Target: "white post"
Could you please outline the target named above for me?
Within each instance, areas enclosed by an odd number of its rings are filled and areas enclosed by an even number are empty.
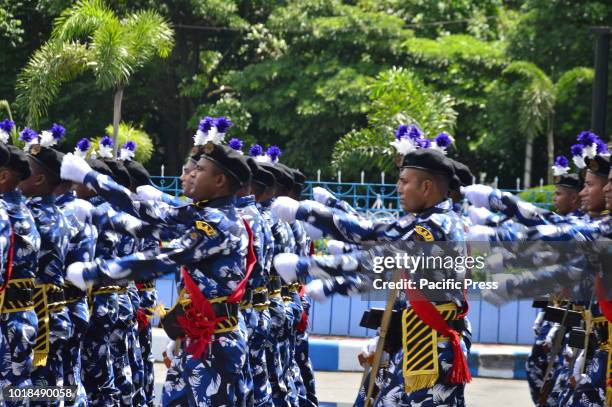
[[[321,171],[319,168],[317,171],[317,182],[320,183],[321,181],[320,176],[321,178]]]
[[[385,184],[385,172],[383,172],[385,171],[381,172],[381,184]]]
[[[516,180],[516,190],[519,191],[520,191],[520,181],[521,181],[520,177],[517,177]]]
[[[543,178],[540,178],[539,182],[540,190],[542,190],[544,183],[544,182]]]
[[[498,186],[498,179],[497,175],[494,179],[494,186],[497,190]]]
[[[165,171],[165,166],[163,163],[161,166],[161,177],[164,177]]]
[[[364,178],[365,174],[364,171],[361,171],[361,184],[364,184]]]
[[[484,184],[486,177],[487,173],[485,172],[481,172],[479,175],[480,179],[479,183],[482,184]]]
[[[340,169],[337,173],[337,182],[340,183],[341,183],[341,173]]]

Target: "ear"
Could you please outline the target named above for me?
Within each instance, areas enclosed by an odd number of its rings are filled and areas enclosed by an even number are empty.
[[[216,176],[215,186],[218,188],[220,188],[227,184],[228,180],[226,174],[220,171]]]
[[[431,194],[433,190],[434,184],[433,185],[433,180],[429,179],[424,179],[421,184],[421,188],[425,197]]]
[[[47,178],[45,175],[45,174],[40,173],[37,175],[35,175],[33,185],[37,186],[41,186],[47,184]]]
[[[10,178],[10,174],[8,170],[7,169],[4,169],[0,170],[0,184],[2,184],[6,183],[9,179]]]

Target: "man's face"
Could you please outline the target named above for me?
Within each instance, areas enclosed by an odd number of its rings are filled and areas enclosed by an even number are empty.
[[[561,215],[565,215],[580,207],[579,206],[579,200],[577,191],[570,188],[565,187],[561,186],[557,186],[554,193],[553,200],[556,212]]]
[[[191,197],[188,193],[188,186],[189,182],[190,174],[195,168],[196,167],[196,163],[190,158],[189,158],[184,166],[183,165],[182,172],[180,179],[182,188],[184,196]]]
[[[603,190],[605,198],[606,208],[607,210],[612,211],[612,171],[611,169],[609,176],[608,181]]]
[[[216,196],[219,190],[225,183],[225,177],[221,171],[217,168],[213,162],[202,157],[197,163],[194,170],[190,172],[187,190],[189,196],[196,201],[206,200]]]
[[[27,197],[39,196],[39,185],[41,181],[41,177],[45,178],[41,171],[35,163],[29,157],[28,159],[30,166],[31,172],[31,176],[24,180],[18,185],[24,195]]]
[[[584,186],[579,195],[582,201],[584,208],[589,212],[602,212],[605,208],[605,202],[603,189],[605,185],[606,179],[594,174],[590,171],[587,171]]]
[[[399,195],[401,205],[405,212],[418,213],[424,209],[426,199],[425,195],[426,185],[427,181],[422,180],[422,175],[419,170],[409,168],[405,168],[401,170],[397,184],[398,195]]]

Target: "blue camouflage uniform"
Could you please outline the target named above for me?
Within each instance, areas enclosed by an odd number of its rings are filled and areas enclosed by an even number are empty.
[[[83,381],[87,394],[92,406],[106,406],[111,405],[115,406],[119,404],[119,391],[116,387],[110,345],[110,335],[116,324],[118,316],[118,306],[117,291],[121,289],[117,284],[111,285],[95,284],[89,292],[90,322],[88,330],[83,340],[82,362],[83,366]],[[120,240],[119,235],[107,226],[94,220],[98,233],[98,238],[95,250],[95,258],[113,258],[116,246]],[[104,213],[112,210],[110,204],[100,196],[94,196],[88,200],[94,207],[92,218],[99,212]]]
[[[378,222],[361,218],[319,205],[313,205],[307,201],[301,202],[295,219],[311,224],[333,238],[351,243],[410,241],[420,240],[425,236],[427,241],[442,241],[451,242],[456,253],[465,253],[463,220],[452,211],[452,201],[445,200],[417,215],[408,215],[396,221]],[[404,349],[391,356],[390,367],[374,405],[379,406],[397,405],[408,406],[437,405],[464,406],[464,384],[447,383],[445,379],[450,372],[455,356],[449,342],[442,340],[437,341],[438,359],[437,357],[438,374],[433,382],[425,387],[411,386],[405,382],[406,370],[419,368],[408,363],[408,359],[415,357],[414,352],[424,352],[428,349],[410,345],[410,338],[406,338]],[[320,277],[342,276],[344,272],[367,274],[372,272],[368,265],[372,265],[371,255],[361,251],[355,251],[351,253],[339,256],[324,256],[300,257],[297,266],[298,281],[306,282],[311,274]],[[458,290],[446,290],[443,294],[447,302],[434,301],[440,311],[452,319],[457,316],[458,306],[464,295]],[[438,278],[448,278],[459,280],[463,278],[452,269],[432,274]],[[412,308],[405,303],[400,302],[405,317],[410,318]],[[462,357],[467,357],[467,348],[461,339]],[[419,319],[413,317],[409,320],[419,324]],[[428,290],[423,290],[424,295],[428,296]],[[419,270],[414,277],[419,279]],[[431,363],[435,363],[432,353]]]
[[[8,254],[9,224],[13,235],[13,248],[12,275],[10,281],[1,281],[8,286],[0,297],[1,308],[0,313],[0,387],[12,386],[17,387],[32,386],[31,373],[33,369],[33,347],[36,336],[38,320],[31,297],[33,292],[34,281],[38,267],[38,253],[40,249],[40,235],[36,227],[34,219],[25,204],[25,200],[19,190],[3,193],[0,197],[3,203],[0,207],[0,244],[2,248],[2,279],[6,278],[7,258]],[[6,402],[7,406],[14,407],[27,405],[26,401],[20,402]],[[10,299],[13,295],[20,304]]]
[[[66,282],[65,292],[68,311],[74,328],[73,333],[69,339],[64,352],[64,385],[77,387],[77,396],[74,401],[73,406],[87,406],[87,395],[81,377],[81,354],[82,340],[88,329],[89,323],[89,307],[86,293],[73,285]],[[76,199],[74,192],[67,192],[57,197],[56,203],[66,216],[71,231],[69,248],[66,258],[66,265],[79,261],[90,261],[94,258],[97,239],[97,229],[92,225],[91,214],[92,205],[85,201]],[[85,218],[79,219],[74,205],[81,205]]]
[[[64,377],[63,353],[69,339],[74,331],[65,302],[64,295],[64,281],[66,256],[69,246],[70,231],[66,217],[56,204],[56,197],[52,195],[30,198],[26,203],[32,214],[41,237],[41,241],[34,299],[38,320],[37,340],[34,349],[34,363],[35,367],[32,373],[32,381],[34,386],[55,386],[62,385]],[[59,401],[55,401],[45,405],[59,405]]]
[[[132,201],[128,190],[113,182],[110,178],[92,171],[86,175],[84,183],[105,196],[117,207],[129,214],[145,221],[157,222],[145,232],[150,235],[155,227],[162,228],[170,223],[190,225],[188,232],[178,241],[178,247],[160,249],[159,253],[153,252],[136,253],[122,258],[112,260],[98,259],[94,262],[86,263],[83,275],[86,281],[151,280],[158,276],[175,272],[177,267],[183,265],[204,296],[214,303],[222,302],[226,296],[230,295],[244,275],[248,242],[248,237],[242,221],[236,213],[233,198],[222,198],[211,201],[204,201],[178,208],[169,207],[164,211],[156,211],[146,202]],[[237,312],[228,319],[224,329],[217,326],[206,352],[198,359],[188,352],[181,353],[182,371],[190,405],[237,405],[237,392],[242,386],[242,372],[246,357],[246,339],[238,328],[238,321],[243,317]],[[198,344],[200,338],[187,338],[188,347]],[[137,235],[140,229],[134,227],[133,232]]]
[[[271,387],[269,381],[264,346],[269,334],[270,318],[267,301],[267,289],[268,279],[272,258],[272,247],[269,240],[272,239],[270,227],[264,219],[256,205],[254,195],[237,198],[236,206],[239,213],[249,224],[253,233],[254,240],[253,244],[256,257],[256,262],[249,280],[249,285],[251,292],[251,304],[245,304],[242,311],[248,329],[248,364],[245,364],[245,373],[246,381],[251,375],[252,381],[252,394],[246,395],[247,405],[266,407],[272,406]]]

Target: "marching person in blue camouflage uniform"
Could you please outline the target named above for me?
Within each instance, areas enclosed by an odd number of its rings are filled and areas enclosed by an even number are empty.
[[[56,203],[66,216],[71,231],[69,248],[66,258],[66,265],[79,261],[90,261],[94,259],[97,240],[97,230],[92,223],[91,214],[93,207],[88,201],[77,199],[70,182],[63,182],[55,190],[57,197]],[[65,288],[66,303],[74,330],[66,346],[64,354],[64,386],[75,386],[77,390],[77,395],[72,405],[79,407],[88,405],[87,396],[81,377],[81,356],[82,340],[89,327],[89,305],[87,299],[87,293],[67,282]],[[89,145],[88,139],[84,139],[80,142]]]
[[[297,392],[294,386],[292,373],[289,369],[290,363],[289,336],[294,324],[294,309],[291,305],[289,286],[283,286],[277,273],[272,265],[269,282],[270,300],[270,331],[269,340],[266,346],[266,356],[269,378],[272,389],[272,397],[275,406],[297,405]],[[271,196],[266,200],[260,202],[263,217],[268,223],[272,232],[273,244],[273,255],[295,252],[295,241],[290,226],[270,213],[270,206],[275,198],[292,187],[292,177],[276,164],[281,153],[277,146],[271,146],[264,155],[262,146],[256,145],[251,148],[250,153],[255,157],[261,167],[273,174],[275,181],[275,188],[271,190]]]
[[[311,224],[333,238],[357,244],[369,242],[420,241],[442,241],[455,242],[452,247],[459,253],[463,253],[464,228],[462,220],[452,210],[451,200],[447,199],[449,184],[454,174],[453,166],[442,153],[425,149],[410,152],[402,159],[398,190],[403,207],[409,215],[392,222],[378,222],[362,219],[309,202],[299,203],[288,198],[278,198],[272,208],[273,212],[282,219],[289,222],[300,220]],[[409,325],[403,328],[403,332],[413,324],[431,333],[432,343],[437,343],[438,357],[427,354],[427,347],[414,347],[410,344],[411,338],[406,338],[404,349],[392,355],[392,363],[375,405],[439,405],[464,406],[464,385],[470,378],[465,357],[466,348],[457,331],[449,327],[450,323],[460,316],[460,306],[463,295],[455,290],[450,290],[445,293],[446,302],[436,302],[432,311],[418,313],[414,308],[418,301],[402,308]],[[371,273],[367,266],[355,259],[367,252],[356,251],[338,258],[299,257],[293,254],[285,254],[275,257],[275,266],[285,280],[306,282],[309,274],[318,276],[341,276],[346,268],[349,272]],[[421,320],[442,311],[449,322],[432,327]],[[433,374],[425,374],[421,366],[408,363],[415,357],[422,357],[434,366]],[[452,271],[441,273],[447,278],[462,279]],[[449,335],[450,340],[445,340],[445,335]]]
[[[25,196],[29,197],[26,203],[32,214],[41,238],[41,244],[35,286],[34,303],[38,318],[38,326],[36,342],[34,346],[34,369],[32,373],[33,386],[63,386],[64,369],[63,364],[64,350],[72,333],[73,328],[65,302],[64,283],[66,255],[68,251],[70,231],[67,220],[57,205],[54,190],[61,182],[60,167],[63,154],[51,147],[64,136],[65,131],[62,126],[55,124],[49,131],[44,131],[39,135],[27,128],[21,132],[20,139],[26,143],[26,151],[32,174],[20,183],[20,188]],[[59,401],[55,401],[45,405],[59,405]]]
[[[132,280],[151,279],[160,275],[174,273],[176,266],[185,265],[183,274],[185,291],[174,310],[167,317],[176,315],[177,326],[165,321],[166,329],[173,331],[172,324],[186,335],[187,351],[182,357],[184,379],[188,390],[189,405],[200,406],[236,405],[236,391],[241,388],[242,370],[246,356],[246,340],[238,329],[238,303],[244,291],[245,261],[249,242],[244,223],[237,215],[233,205],[233,195],[240,186],[249,181],[250,171],[240,155],[225,147],[209,143],[202,148],[204,152],[191,176],[190,190],[195,203],[181,208],[170,209],[165,218],[183,219],[185,223],[190,218],[193,225],[187,234],[183,236],[177,248],[162,248],[159,253],[143,252],[113,260],[97,259],[94,263],[73,263],[68,271],[70,280],[83,288],[97,281]],[[108,196],[115,195],[118,206],[128,214],[137,215],[142,219],[152,216],[138,210],[147,207],[129,199],[130,191],[114,183],[108,178],[91,170],[85,161],[67,155],[61,171],[64,177],[87,185]]]
[[[35,341],[38,323],[33,301],[34,281],[38,267],[38,252],[40,248],[40,236],[31,213],[25,204],[25,200],[17,187],[20,182],[31,175],[29,164],[25,153],[17,147],[0,143],[0,159],[2,163],[0,170],[0,197],[4,204],[0,210],[0,243],[2,247],[2,291],[0,295],[0,379],[0,387],[4,388],[8,386],[17,387],[32,386],[31,373],[33,369],[33,346]],[[27,401],[7,402],[7,406],[14,407],[27,405]],[[11,133],[6,119],[0,126],[7,133]],[[5,225],[5,206],[9,223]],[[9,141],[7,136],[3,141]]]
[[[116,386],[110,347],[110,335],[117,321],[118,304],[117,299],[117,291],[121,288],[117,285],[103,285],[97,284],[89,290],[90,321],[88,329],[83,339],[82,357],[82,380],[91,406],[117,406],[119,402],[119,392]],[[115,247],[119,242],[119,236],[113,230],[95,222],[98,235],[95,250],[95,258],[113,258]],[[97,209],[103,212],[111,210],[110,205],[92,189],[80,183],[75,183],[75,191],[78,198],[85,200],[93,206],[92,212],[86,215],[93,217]],[[112,175],[110,168],[100,160],[91,158],[87,161],[93,169],[108,176]],[[75,155],[84,158],[90,150],[90,145],[88,141],[81,140],[77,145]],[[99,149],[104,156],[107,146],[100,144]]]
[[[141,366],[137,356],[133,358],[132,371],[139,372],[134,376],[143,375],[142,387],[143,386],[144,405],[153,407],[154,399],[154,356],[152,352],[152,327],[149,321],[157,304],[157,294],[155,288],[155,282],[151,280],[149,281],[137,281],[135,285],[136,295],[132,302],[135,306],[137,301],[138,307],[135,315],[137,323],[133,332],[136,336],[132,339],[137,342],[131,342],[130,349],[140,348],[136,355],[140,354],[142,362]],[[150,176],[147,170],[138,162],[130,159],[125,159],[124,164],[130,175],[132,183],[132,192],[136,191],[138,187],[150,185]],[[139,246],[137,251],[157,250],[160,245],[159,240],[149,237],[139,239]],[[133,290],[129,292],[133,295]]]

